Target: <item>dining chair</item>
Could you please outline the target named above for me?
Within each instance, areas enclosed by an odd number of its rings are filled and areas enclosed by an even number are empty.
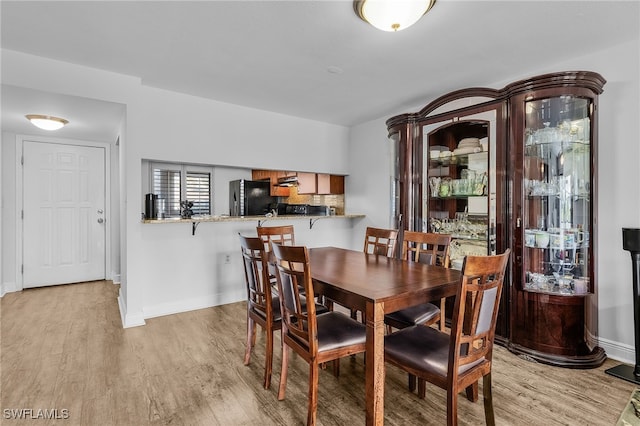
[[[256,229],[258,235],[263,241],[265,245],[265,250],[269,251],[271,242],[275,242],[284,245],[292,246],[295,245],[294,225],[283,225],[281,226],[274,226],[266,227],[258,226]],[[323,297],[319,297],[318,302],[324,304],[327,309],[332,310],[333,305],[331,301],[327,300]],[[275,271],[273,267],[270,267],[270,278],[272,285],[276,285]]]
[[[437,265],[449,268],[449,246],[452,238],[451,234],[442,234],[411,231],[404,231],[401,259],[407,261],[425,263],[431,265]],[[424,303],[384,315],[390,333],[391,327],[399,329],[418,324],[429,325],[439,322],[440,330],[445,331],[445,298],[441,298],[439,307],[433,303]]]
[[[274,289],[269,280],[268,269],[268,256],[263,241],[256,237],[247,237],[239,234],[247,291],[247,339],[244,364],[249,365],[252,351],[255,346],[256,338],[256,324],[260,325],[266,334],[265,363],[264,385],[265,389],[270,388],[273,360],[274,332],[281,329],[281,310],[278,296],[273,294]],[[323,313],[329,311],[324,305],[316,304],[315,308],[317,312]],[[306,298],[301,298],[303,305],[306,305]]]
[[[264,388],[269,389],[271,380],[273,355],[273,332],[281,329],[281,317],[279,299],[272,295],[272,287],[269,279],[267,259],[264,242],[259,238],[240,235],[240,239],[247,293],[247,341],[244,359],[244,364],[249,365],[252,351],[256,340],[256,324],[259,324],[266,333]]]
[[[290,246],[295,245],[294,225],[282,225],[280,226],[258,226],[256,230],[258,237],[261,238],[265,245],[265,250],[270,251],[269,243],[274,242]]]
[[[373,227],[366,227],[365,234],[363,251],[368,254],[372,254],[381,255],[392,258],[395,257],[396,247],[398,236],[398,230],[394,229],[377,228]],[[350,308],[351,318],[357,319],[357,310],[353,308]],[[362,322],[364,322],[364,316],[362,313]]]
[[[364,247],[363,249],[365,253],[375,254],[390,257],[395,257],[396,246],[398,235],[398,230],[394,229],[388,229],[371,227],[367,227],[365,232]]]
[[[271,242],[275,242],[286,245],[295,245],[295,237],[293,225],[283,225],[279,226],[271,226],[267,227],[261,226],[256,227],[256,231],[258,236],[263,242],[265,246],[265,251],[269,252],[271,249]],[[272,285],[276,286],[275,269],[271,266],[269,275]]]
[[[276,259],[277,271],[276,270],[277,283],[282,315],[282,366],[278,399],[282,401],[285,397],[289,359],[291,349],[309,364],[309,376],[307,425],[315,425],[318,397],[319,365],[333,360],[335,375],[340,358],[365,351],[366,341],[366,326],[337,311],[330,311],[319,315],[314,304],[303,304],[300,288],[304,288],[307,299],[312,299],[314,294],[308,251],[305,246],[286,246],[272,242],[272,249]]]
[[[385,361],[447,391],[447,426],[457,425],[457,400],[459,391],[465,389],[469,399],[473,386],[477,387],[479,379],[483,378],[483,393],[485,420],[488,425],[495,425],[491,388],[491,372],[493,343],[501,293],[510,253],[508,248],[503,254],[490,256],[466,256],[463,265],[460,285],[457,291],[450,335],[434,328],[417,325],[405,328],[385,337]]]
[[[425,263],[425,264],[449,267],[449,246],[452,238],[450,234],[442,234],[411,231],[404,231],[401,259],[405,261]],[[394,312],[385,315],[384,320],[387,327],[387,334],[391,333],[393,328],[400,329],[419,324],[427,326],[438,323],[441,331],[445,331],[445,306],[446,298],[442,298],[438,306],[434,303],[423,303]],[[416,376],[408,373],[408,388],[411,393],[416,389]],[[418,395],[424,399],[426,391],[425,383],[422,379],[418,385]]]

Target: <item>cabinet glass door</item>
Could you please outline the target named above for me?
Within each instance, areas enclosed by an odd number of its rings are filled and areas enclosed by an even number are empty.
[[[591,142],[590,115],[591,103],[589,99],[572,96],[560,96],[555,98],[538,99],[525,102],[524,221],[525,233],[524,237],[525,253],[523,266],[525,273],[524,290],[559,295],[586,294],[592,292],[589,280],[589,238],[591,219]]]
[[[423,126],[423,177],[423,231],[428,232],[451,234],[453,238],[450,248],[450,263],[452,268],[461,269],[463,260],[466,255],[480,255],[495,254],[496,193],[495,172],[496,110],[490,110],[449,121],[433,123]]]

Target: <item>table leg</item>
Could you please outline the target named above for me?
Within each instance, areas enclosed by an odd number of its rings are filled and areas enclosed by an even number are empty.
[[[383,425],[384,421],[384,394],[385,374],[384,351],[384,334],[385,329],[384,318],[384,305],[380,303],[367,302],[365,315],[366,321],[366,374],[365,383],[366,387],[365,391],[366,405],[366,425]]]

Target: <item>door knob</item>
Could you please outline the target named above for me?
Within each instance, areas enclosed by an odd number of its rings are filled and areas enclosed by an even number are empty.
[[[97,222],[101,224],[102,222],[103,224],[104,220],[103,218],[99,218],[98,217]]]

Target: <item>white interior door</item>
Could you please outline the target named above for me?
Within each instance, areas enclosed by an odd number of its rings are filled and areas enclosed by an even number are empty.
[[[24,140],[23,147],[23,288],[105,279],[105,148],[97,147],[28,141]]]

